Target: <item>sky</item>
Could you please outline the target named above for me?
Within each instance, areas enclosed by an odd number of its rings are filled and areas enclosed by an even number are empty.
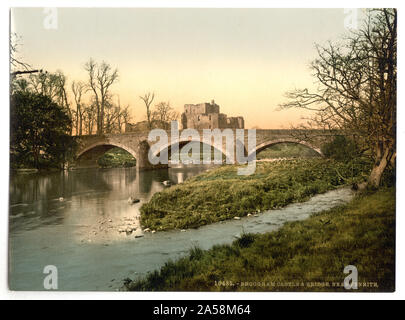
[[[99,62],[104,61],[119,71],[119,81],[110,88],[120,99],[121,105],[129,105],[134,122],[145,120],[145,108],[139,96],[150,91],[155,93],[155,102],[168,101],[177,111],[182,112],[185,104],[215,101],[220,107],[220,111],[230,116],[244,116],[246,128],[258,127],[267,129],[286,128],[301,122],[307,114],[301,110],[278,110],[278,105],[285,101],[284,93],[295,88],[314,88],[314,80],[309,69],[310,62],[316,58],[315,42],[324,46],[329,41],[335,41],[348,32],[344,27],[345,15],[344,9],[186,9],[170,8],[166,9],[106,8],[60,8],[56,9],[57,19],[53,21],[50,12],[41,8],[13,8],[11,12],[11,31],[17,33],[20,38],[18,57],[34,67],[52,72],[60,70],[67,76],[69,83],[74,80],[86,81],[85,63],[91,57]]]

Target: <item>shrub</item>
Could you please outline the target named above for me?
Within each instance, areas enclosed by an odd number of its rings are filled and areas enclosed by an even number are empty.
[[[334,137],[332,141],[324,144],[321,148],[322,153],[327,157],[339,161],[348,162],[354,159],[359,154],[358,149],[356,145],[353,141],[342,135],[339,135]]]
[[[244,233],[236,240],[236,244],[241,248],[246,248],[250,246],[255,240],[255,236],[253,234],[249,233]]]

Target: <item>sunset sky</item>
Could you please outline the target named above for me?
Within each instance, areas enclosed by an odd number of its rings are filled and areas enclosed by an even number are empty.
[[[44,29],[45,14],[42,8],[18,8],[11,11],[11,30],[21,36],[20,58],[35,68],[41,68],[50,72],[61,70],[68,76],[69,84],[73,80],[87,80],[83,65],[91,57],[100,62],[104,60],[119,70],[119,82],[112,87],[112,91],[120,97],[121,105],[130,105],[134,123],[145,119],[145,109],[139,96],[148,91],[155,91],[157,101],[169,101],[176,110],[182,113],[184,104],[215,101],[228,116],[244,116],[247,129],[256,126],[263,128],[287,128],[299,122],[304,113],[299,110],[277,111],[277,105],[284,100],[283,94],[289,89],[313,87],[313,79],[308,68],[309,62],[316,57],[314,43],[324,44],[329,40],[335,40],[347,32],[344,27],[345,14],[343,9],[121,9],[58,9],[57,29]]]

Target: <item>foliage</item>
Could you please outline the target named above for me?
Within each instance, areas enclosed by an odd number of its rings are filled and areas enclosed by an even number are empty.
[[[128,167],[132,167],[136,166],[136,159],[128,152],[120,148],[114,148],[109,151],[105,153],[102,157],[99,158],[97,162],[100,167],[107,168]]]
[[[347,162],[352,160],[358,157],[359,155],[358,149],[354,142],[345,137],[341,135],[336,135],[332,141],[324,144],[321,149],[322,153],[327,157],[339,161],[343,161]]]
[[[199,175],[187,180],[183,183],[154,194],[150,201],[141,207],[141,223],[146,227],[157,230],[164,230],[176,228],[180,229],[200,226],[232,218],[236,216],[243,216],[257,211],[281,207],[293,202],[302,201],[315,194],[324,192],[345,184],[362,182],[368,173],[369,167],[363,164],[348,164],[331,160],[312,158],[314,159],[267,162],[258,162],[255,173],[249,176],[243,176],[237,175],[237,166],[224,166]]]
[[[347,205],[316,214],[304,221],[288,223],[278,231],[265,234],[246,235],[230,245],[218,245],[206,251],[194,248],[190,254],[174,262],[169,260],[159,271],[152,272],[143,279],[126,283],[125,289],[133,291],[307,291],[346,291],[341,287],[309,287],[308,283],[342,283],[345,276],[343,270],[346,265],[355,265],[358,269],[360,283],[377,283],[379,288],[360,286],[358,291],[393,291],[395,284],[395,189],[383,189],[373,194],[364,194],[357,197]],[[250,282],[252,286],[216,286],[215,281],[219,282],[226,280],[233,283]],[[271,283],[303,283],[304,286],[282,287],[272,286]]]
[[[258,153],[256,156],[257,160],[264,159],[289,158],[306,158],[319,157],[320,155],[315,151],[307,147],[300,144],[290,143],[279,143],[273,145]]]
[[[10,105],[10,125],[11,129],[10,144],[10,149],[11,165],[14,167],[29,167],[40,168],[52,166],[57,167],[67,161],[73,150],[75,145],[73,139],[69,134],[71,127],[71,120],[65,109],[54,102],[47,96],[41,94],[28,91],[17,91],[12,94]]]
[[[313,116],[309,120],[307,125],[301,127],[306,128],[340,131],[344,134],[355,136],[362,149],[367,149],[375,162],[374,167],[369,176],[369,184],[375,187],[379,186],[382,174],[390,162],[394,162],[396,155],[396,95],[397,87],[396,83],[397,75],[397,9],[370,9],[362,27],[352,33],[340,42],[330,43],[326,46],[317,46],[318,56],[311,64],[311,71],[318,84],[318,88],[311,93],[307,88],[290,91],[286,95],[290,101],[281,105],[282,108],[299,108],[312,111]]]

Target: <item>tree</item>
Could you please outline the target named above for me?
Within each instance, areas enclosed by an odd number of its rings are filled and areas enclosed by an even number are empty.
[[[85,93],[87,89],[85,84],[83,82],[79,81],[77,82],[73,81],[71,87],[72,92],[73,92],[75,104],[76,104],[76,135],[82,136],[83,119],[84,113],[84,108],[82,108],[82,97],[84,93]]]
[[[152,129],[152,112],[150,107],[153,101],[155,96],[154,93],[151,93],[149,92],[145,94],[142,96],[138,97],[144,102],[146,109],[147,120],[149,129]]]
[[[96,123],[97,119],[97,108],[96,104],[93,102],[89,104],[84,106],[83,122],[85,130],[88,135],[92,135],[94,131],[94,127]]]
[[[152,119],[152,123],[155,122],[164,127],[161,129],[169,129],[171,121],[175,121],[179,118],[179,114],[171,107],[169,102],[161,102],[157,104],[152,112],[151,119]]]
[[[131,120],[131,116],[129,110],[129,105],[126,106],[126,107],[122,109],[119,119],[119,122],[120,132],[122,132],[122,124],[124,127],[124,131],[126,127],[126,126]]]
[[[11,70],[10,77],[12,81],[17,77],[15,76],[26,74],[31,74],[35,73],[42,72],[42,70],[32,69],[31,65],[22,61],[21,59],[17,57],[19,42],[19,36],[15,33],[11,33],[10,36],[9,52],[10,58],[10,68]]]
[[[11,95],[10,110],[10,125],[11,129],[10,142],[10,147],[11,163],[14,165],[23,165],[38,168],[45,166],[52,166],[61,165],[67,160],[69,153],[74,149],[74,142],[69,133],[71,129],[71,120],[65,109],[53,101],[48,96],[30,91],[17,91]]]
[[[97,108],[97,134],[99,135],[103,134],[104,128],[104,124],[105,108],[109,98],[110,98],[110,88],[118,79],[118,70],[116,69],[113,70],[110,65],[103,61],[101,64],[97,64],[92,58],[85,65],[85,69],[88,73],[89,78],[88,81],[88,85],[94,94],[95,103]]]
[[[123,125],[124,125],[124,131],[127,124],[128,124],[131,119],[131,116],[129,110],[129,106],[128,104],[125,108],[121,108],[120,99],[118,95],[118,105],[117,103],[118,108],[117,124],[118,129],[118,133],[121,133]]]
[[[54,73],[42,72],[35,74],[30,75],[29,80],[29,85],[33,91],[39,94],[44,95],[48,97],[53,101],[64,108],[71,119],[73,119],[72,111],[71,110],[67,95],[66,88],[67,79],[63,72],[58,70]]]
[[[33,91],[39,94],[47,96],[52,100],[56,102],[62,101],[61,91],[59,86],[62,81],[60,81],[57,79],[59,75],[56,73],[52,73],[45,72],[33,75],[30,75],[28,79],[29,84]]]
[[[362,28],[352,33],[340,43],[330,43],[325,47],[317,45],[318,58],[311,63],[311,69],[318,85],[316,92],[311,92],[307,89],[300,89],[288,92],[286,96],[291,101],[281,104],[281,108],[301,108],[315,112],[306,127],[328,130],[350,137],[359,145],[363,147],[363,151],[371,155],[374,161],[374,165],[369,177],[368,184],[373,187],[378,187],[383,173],[389,164],[394,165],[396,156],[396,86],[397,68],[396,64],[397,56],[397,9],[370,9]]]
[[[338,161],[345,162],[349,162],[355,160],[358,155],[358,151],[356,146],[352,140],[346,138],[346,136],[340,135],[335,135],[333,140],[324,144],[321,148],[322,153],[325,157],[332,158]]]
[[[107,99],[105,107],[105,120],[104,133],[122,133],[122,125],[127,123],[130,121],[129,106],[122,108],[121,106],[119,96],[117,104],[111,99]]]
[[[119,132],[118,123],[118,119],[120,115],[120,110],[118,106],[116,105],[110,99],[106,101],[105,110],[105,117],[104,121],[105,123],[104,128],[104,132],[107,133],[114,133]]]

